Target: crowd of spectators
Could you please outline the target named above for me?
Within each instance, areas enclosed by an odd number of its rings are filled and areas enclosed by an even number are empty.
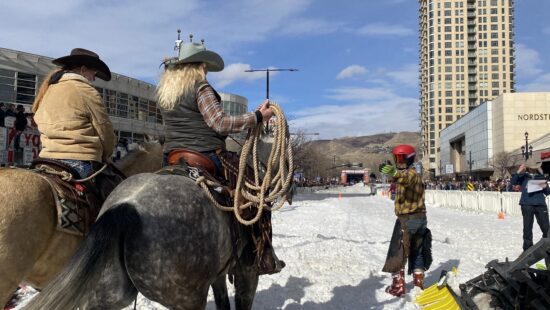
[[[435,190],[456,190],[469,191],[468,184],[472,184],[473,188],[472,191],[488,191],[509,192],[513,191],[510,181],[510,178],[504,178],[506,179],[488,180],[474,180],[476,181],[462,180],[459,181],[455,180],[450,180],[446,181],[442,180],[430,181],[425,182],[426,189]]]
[[[18,131],[24,131],[29,124],[28,123],[27,117],[32,115],[32,113],[27,113],[24,106],[20,104],[16,106],[14,103],[6,104],[0,101],[0,127],[5,127],[5,117],[15,117],[15,129]]]

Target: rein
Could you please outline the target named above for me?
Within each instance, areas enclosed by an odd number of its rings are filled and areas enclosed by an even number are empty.
[[[258,143],[260,140],[263,124],[259,123],[250,131],[244,144],[241,152],[235,194],[232,208],[220,205],[209,191],[208,185],[213,186],[217,186],[212,182],[208,181],[203,177],[196,178],[196,183],[200,185],[214,205],[221,210],[230,212],[233,211],[238,221],[244,225],[251,225],[257,222],[260,218],[264,209],[271,211],[275,211],[281,208],[285,202],[287,193],[292,181],[293,165],[293,154],[291,145],[289,141],[288,124],[285,116],[280,106],[275,103],[271,102],[270,106],[273,111],[276,118],[276,123],[274,127],[274,140],[269,158],[265,168],[266,171],[264,177],[260,181],[260,161],[258,157]],[[248,158],[252,155],[254,175],[254,179],[253,184],[247,181],[245,175]],[[255,216],[250,221],[243,218],[239,211],[251,207],[257,208]],[[277,199],[277,204],[270,208],[268,204],[275,201]],[[244,200],[248,201],[243,203]]]
[[[92,179],[98,175],[104,170],[107,168],[107,164],[105,163],[100,169],[91,175],[85,178],[81,179],[74,179],[72,174],[66,171],[58,171],[56,170],[43,165],[35,169],[45,173],[60,176],[63,181],[69,182],[80,183],[88,181]]]

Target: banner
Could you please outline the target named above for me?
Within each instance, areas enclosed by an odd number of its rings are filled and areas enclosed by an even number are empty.
[[[7,165],[7,164],[24,165],[30,165],[33,160],[37,158],[41,148],[40,139],[40,135],[35,123],[31,121],[28,121],[28,125],[24,131],[17,131],[15,128],[15,117],[5,117],[5,128],[0,128],[0,164]]]

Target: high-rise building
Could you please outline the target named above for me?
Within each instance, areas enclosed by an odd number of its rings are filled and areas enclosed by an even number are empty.
[[[514,91],[514,37],[513,0],[419,0],[420,56],[420,98],[421,148],[423,166],[435,175],[441,175],[442,169],[439,159],[439,132],[480,104],[502,94]]]

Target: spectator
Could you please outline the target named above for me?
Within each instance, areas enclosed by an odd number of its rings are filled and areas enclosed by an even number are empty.
[[[548,234],[549,224],[549,219],[547,206],[545,197],[550,193],[546,180],[542,174],[541,163],[538,163],[532,158],[519,166],[516,174],[512,176],[511,186],[520,186],[521,194],[520,202],[523,219],[523,249],[524,251],[533,245],[533,236],[532,232],[534,216],[542,232],[542,237],[546,238]],[[538,188],[534,191],[530,190],[533,185]],[[532,182],[534,181],[541,181],[539,182]]]
[[[24,131],[26,128],[28,124],[27,117],[24,106],[20,104],[21,105],[17,105],[15,127],[17,131]]]
[[[12,104],[8,104],[6,113],[6,117],[12,116],[10,117],[16,117],[15,104],[11,103]]]
[[[14,141],[14,149],[16,150],[20,150],[22,149],[20,143],[20,137],[23,131],[26,129],[27,125],[27,120],[24,106],[20,104],[20,105],[17,106],[17,110],[15,123],[16,135]]]
[[[6,112],[7,108],[5,104],[2,102],[0,102],[0,127],[5,127],[5,123],[4,120],[6,116]]]

